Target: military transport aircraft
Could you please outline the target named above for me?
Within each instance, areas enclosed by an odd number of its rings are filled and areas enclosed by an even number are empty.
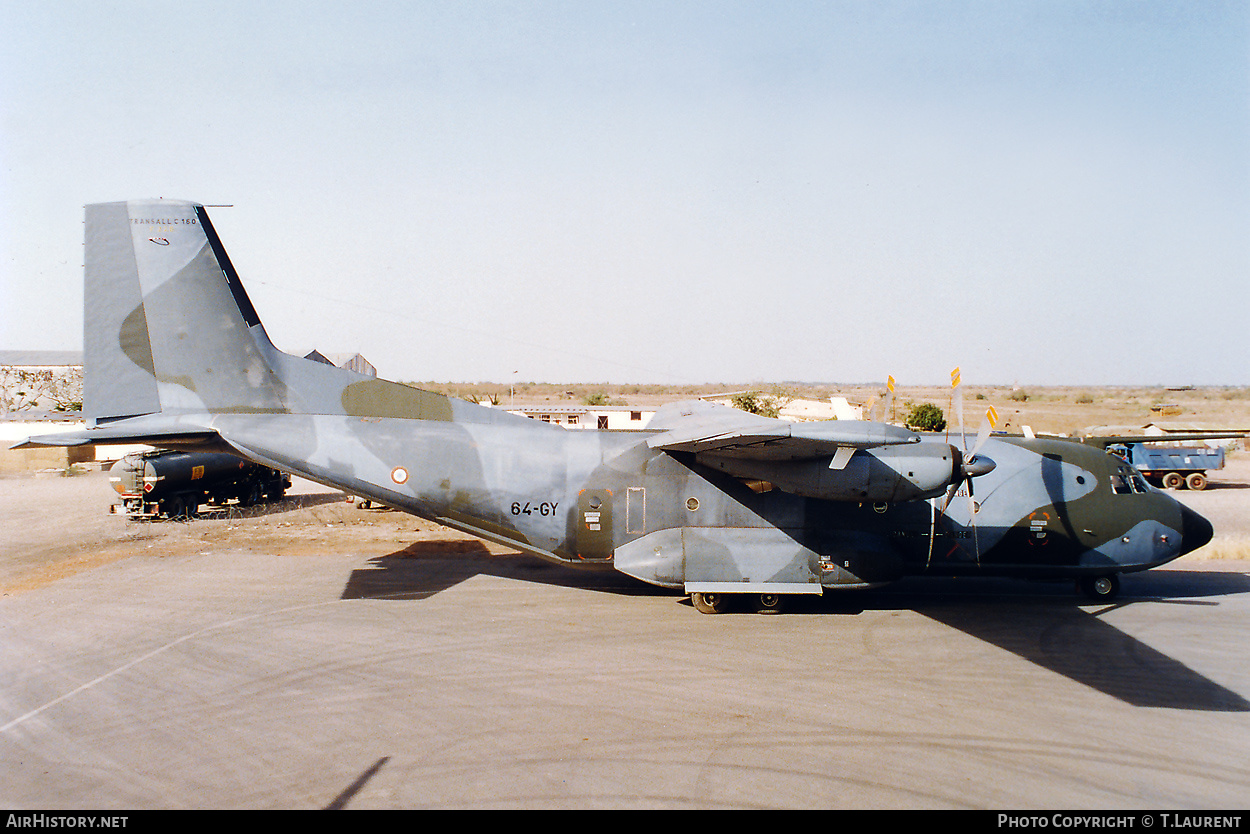
[[[575,431],[289,355],[273,347],[202,205],[164,199],[88,205],[85,212],[85,431],[32,438],[19,446],[141,442],[176,449],[226,451],[565,565],[609,569],[690,595],[698,610],[716,614],[738,599],[775,612],[787,596],[875,586],[910,575],[989,575],[1073,580],[1094,599],[1116,595],[1119,574],[1161,565],[1210,541],[1211,524],[1144,480],[1129,464],[1093,446],[1063,440],[994,435],[924,435],[878,421],[790,423],[702,402],[678,402],[659,409],[645,432]]]

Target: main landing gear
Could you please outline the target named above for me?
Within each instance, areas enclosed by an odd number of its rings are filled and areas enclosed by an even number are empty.
[[[695,608],[702,613],[709,614],[720,614],[730,610],[738,599],[748,599],[753,601],[756,612],[765,614],[780,613],[784,608],[784,596],[780,594],[769,592],[757,594],[729,594],[709,592],[696,592],[691,595],[691,600]]]
[[[748,601],[756,612],[766,614],[781,613],[785,608],[786,596],[773,592],[767,592],[755,594],[741,593],[695,592],[691,594],[692,605],[700,612],[706,614],[721,614],[736,609],[743,601]],[[1120,589],[1120,580],[1116,574],[1082,576],[1076,580],[1077,589],[1084,597],[1097,602],[1109,602],[1118,596]]]

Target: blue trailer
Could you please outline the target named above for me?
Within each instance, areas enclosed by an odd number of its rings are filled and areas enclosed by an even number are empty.
[[[1224,468],[1225,457],[1224,448],[1211,448],[1204,445],[1186,445],[1165,441],[1166,445],[1161,445],[1157,442],[1126,442],[1110,443],[1106,448],[1109,453],[1117,455],[1140,471],[1152,484],[1169,489],[1178,489],[1184,487],[1194,490],[1204,489],[1207,484],[1206,471],[1217,470]]]

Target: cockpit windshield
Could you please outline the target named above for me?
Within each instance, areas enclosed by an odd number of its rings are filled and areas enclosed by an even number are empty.
[[[1138,494],[1148,492],[1150,488],[1142,475],[1135,471],[1123,471],[1111,473],[1110,480],[1112,491],[1116,494]]]

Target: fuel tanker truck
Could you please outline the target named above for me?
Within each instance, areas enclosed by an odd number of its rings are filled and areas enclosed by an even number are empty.
[[[279,500],[291,484],[289,475],[225,453],[193,453],[164,450],[129,453],[112,467],[110,478],[111,485],[121,498],[121,504],[112,506],[113,514],[126,514],[130,519],[181,518],[194,517],[202,503],[221,505],[233,500],[246,507],[266,499]]]

